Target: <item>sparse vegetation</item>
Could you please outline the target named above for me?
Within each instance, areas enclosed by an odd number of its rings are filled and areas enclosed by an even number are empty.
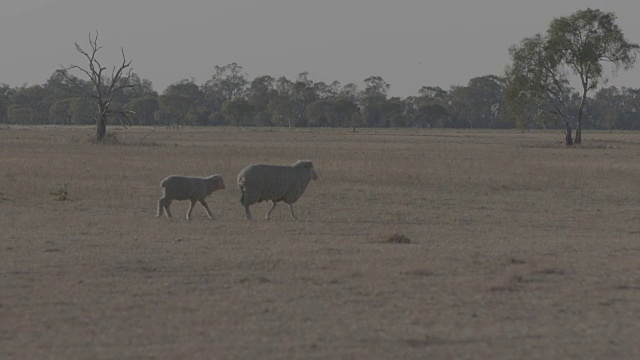
[[[57,201],[67,201],[68,199],[68,183],[62,183],[64,184],[60,184],[57,190],[50,192],[50,195],[54,196]]]
[[[394,244],[409,244],[412,242],[411,241],[405,234],[401,233],[394,233],[386,238],[384,242]]]

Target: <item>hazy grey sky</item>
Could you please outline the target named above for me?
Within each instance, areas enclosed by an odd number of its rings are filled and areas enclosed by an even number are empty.
[[[633,0],[590,1],[586,0],[394,0],[217,0],[213,1],[91,0],[3,0],[0,9],[0,82],[13,86],[44,83],[61,63],[84,65],[82,57],[75,50],[74,41],[88,47],[88,33],[98,29],[102,64],[112,66],[120,61],[120,46],[125,52],[137,74],[152,81],[155,90],[162,92],[167,85],[188,78],[201,85],[211,77],[214,67],[237,61],[251,78],[263,75],[294,77],[307,70],[316,81],[349,83],[354,82],[362,88],[362,81],[369,76],[380,76],[391,85],[391,94],[403,97],[416,94],[422,85],[439,86],[447,90],[451,85],[465,85],[473,77],[502,73],[509,61],[508,48],[525,37],[544,32],[553,18],[590,7],[617,13],[619,26],[630,41],[640,43],[640,2]],[[609,84],[640,88],[640,63],[634,70],[619,73]]]

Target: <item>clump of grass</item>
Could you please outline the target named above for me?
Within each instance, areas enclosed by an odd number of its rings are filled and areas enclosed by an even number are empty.
[[[97,139],[95,134],[89,135],[87,139],[89,143],[94,144],[102,144],[117,145],[122,144],[122,143],[115,132],[107,132],[101,142]]]
[[[395,233],[386,238],[384,242],[386,243],[395,244],[409,244],[412,242],[411,241],[405,234],[401,233]]]
[[[57,201],[64,201],[68,200],[68,183],[63,183],[65,184],[60,184],[58,189],[55,191],[50,192],[50,195],[55,196]]]

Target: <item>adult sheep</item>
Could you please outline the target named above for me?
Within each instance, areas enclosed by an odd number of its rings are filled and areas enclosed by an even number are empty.
[[[292,217],[297,220],[293,208],[293,203],[297,201],[306,189],[310,181],[318,178],[311,161],[307,160],[300,160],[288,166],[284,166],[261,164],[256,164],[250,165],[241,170],[237,178],[238,185],[242,191],[241,202],[245,208],[246,219],[251,221],[252,217],[249,207],[254,204],[259,202],[271,200],[273,204],[266,214],[265,219],[269,219],[271,213],[278,202],[282,201],[289,205]]]
[[[164,191],[164,196],[158,202],[157,217],[161,216],[163,209],[169,219],[172,216],[169,208],[173,200],[190,200],[190,206],[186,215],[186,219],[190,220],[191,213],[196,202],[200,203],[206,211],[209,219],[213,218],[212,214],[205,200],[206,197],[215,191],[225,189],[224,181],[222,175],[213,175],[204,178],[196,177],[191,177],[172,175],[162,180],[160,184]]]

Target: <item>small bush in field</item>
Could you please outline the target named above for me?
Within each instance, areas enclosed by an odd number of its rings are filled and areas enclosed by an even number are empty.
[[[384,242],[394,244],[410,244],[411,240],[405,235],[401,233],[394,233],[385,240]]]
[[[68,183],[63,183],[65,184],[60,184],[59,188],[55,191],[51,192],[50,195],[55,196],[57,201],[64,201],[68,200]]]

